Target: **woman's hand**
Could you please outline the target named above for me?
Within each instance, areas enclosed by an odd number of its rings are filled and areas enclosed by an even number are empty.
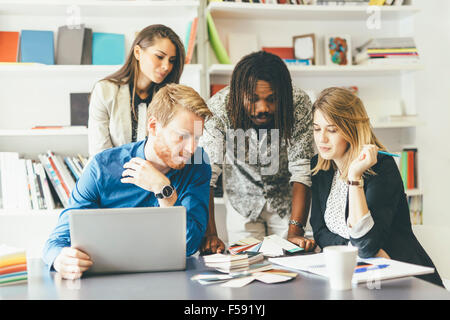
[[[349,167],[348,176],[348,180],[359,180],[362,176],[365,171],[369,169],[376,164],[377,160],[378,147],[370,144],[371,145],[364,145],[358,157],[352,161]]]

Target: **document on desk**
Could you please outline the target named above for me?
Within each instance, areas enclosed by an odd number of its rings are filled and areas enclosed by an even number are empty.
[[[351,282],[358,283],[376,280],[384,280],[403,277],[427,274],[434,272],[434,268],[426,267],[422,266],[398,261],[390,259],[380,258],[370,258],[364,259],[358,258],[358,263],[364,263],[368,266],[362,270],[360,266],[356,268]],[[269,258],[269,262],[292,269],[310,272],[327,278],[327,271],[324,257],[322,253],[304,256],[297,256],[278,258]]]

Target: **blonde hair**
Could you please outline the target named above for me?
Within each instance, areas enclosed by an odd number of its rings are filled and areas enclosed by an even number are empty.
[[[160,122],[163,127],[167,125],[173,118],[175,114],[180,108],[191,112],[205,120],[213,115],[212,114],[203,98],[192,88],[184,85],[172,83],[164,86],[156,93],[148,107],[147,114],[147,121],[153,115],[159,123]]]
[[[336,87],[331,87],[322,91],[312,107],[313,115],[316,110],[320,110],[324,117],[332,124],[336,126],[339,133],[349,144],[347,161],[341,173],[341,179],[347,179],[349,165],[359,154],[364,144],[374,144],[381,150],[387,150],[376,137],[371,127],[368,115],[360,98],[347,89]],[[323,159],[319,153],[317,165],[312,170],[313,175],[317,174],[320,170],[329,170],[332,165],[336,168],[334,161]],[[368,174],[375,174],[370,169],[365,172]]]

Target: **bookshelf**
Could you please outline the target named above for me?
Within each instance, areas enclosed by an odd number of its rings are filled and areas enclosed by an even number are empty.
[[[208,6],[208,10],[216,19],[224,19],[271,20],[320,20],[324,21],[331,20],[340,20],[344,21],[365,19],[367,16],[367,7],[346,5],[347,6],[326,6],[304,5],[288,5],[268,4],[248,3],[226,2],[211,2]],[[411,5],[403,6],[379,7],[383,19],[396,20],[410,17],[419,12],[419,9]]]
[[[256,35],[258,47],[293,47],[293,36],[314,33],[316,42],[316,65],[306,66],[288,65],[294,85],[303,89],[308,93],[313,92],[313,97],[325,88],[333,86],[357,86],[359,95],[364,102],[376,134],[390,151],[397,152],[406,146],[416,146],[416,129],[426,125],[420,117],[415,120],[407,120],[389,121],[389,116],[400,112],[408,115],[417,114],[414,77],[416,73],[425,69],[423,63],[372,65],[329,66],[325,62],[325,36],[331,34],[343,34],[350,35],[352,48],[362,45],[371,38],[398,37],[415,37],[414,22],[421,9],[411,0],[404,2],[404,6],[387,6],[377,7],[342,5],[337,6],[291,5],[224,2],[210,2],[205,11],[211,14],[220,39],[225,48],[229,52],[228,35],[242,33]],[[235,64],[219,64],[212,49],[208,51],[208,64],[209,84],[228,84]],[[421,197],[425,192],[421,189],[420,172],[419,167],[419,188],[405,191],[408,197]],[[369,19],[376,15],[381,19],[376,27],[369,24]]]
[[[332,66],[317,65],[309,66],[287,66],[291,73],[292,77],[305,76],[317,76],[321,77],[326,76],[371,76],[382,75],[380,76],[391,75],[400,75],[421,70],[424,68],[422,64],[418,63],[419,64],[406,64],[382,66],[370,65]],[[213,64],[208,68],[210,76],[228,76],[230,77],[234,68],[234,65],[220,64]]]
[[[0,97],[0,152],[18,152],[21,158],[37,160],[39,154],[52,150],[55,154],[88,156],[88,128],[68,127],[70,123],[70,93],[91,92],[96,82],[117,70],[121,66],[113,65],[72,65],[14,64],[0,63],[0,85],[2,89]],[[0,0],[0,31],[20,31],[24,29],[53,31],[56,46],[58,26],[83,23],[95,32],[121,33],[125,35],[125,52],[128,53],[136,33],[148,25],[161,23],[171,27],[184,43],[189,21],[198,16],[199,22],[197,45],[197,63],[185,66],[180,82],[192,87],[206,97],[205,72],[202,61],[205,49],[201,36],[203,28],[202,13],[203,1],[195,0],[128,1],[64,0]],[[55,225],[62,209],[48,210],[0,209],[0,242],[26,248],[30,256],[40,256],[44,242]],[[36,126],[64,126],[60,129],[30,129]]]

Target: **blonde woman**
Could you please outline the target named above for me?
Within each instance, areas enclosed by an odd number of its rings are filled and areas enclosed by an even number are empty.
[[[90,157],[106,149],[141,140],[145,137],[146,120],[145,115],[152,98],[160,88],[169,83],[179,83],[180,78],[183,71],[185,56],[184,46],[176,33],[170,28],[163,25],[157,24],[148,26],[139,32],[132,45],[124,65],[116,72],[108,76],[96,84],[90,98],[88,129],[89,153]]]
[[[359,248],[359,256],[364,258],[378,256],[426,266],[434,267],[433,263],[414,235],[411,226],[408,204],[398,167],[392,157],[377,153],[385,148],[373,133],[368,116],[361,100],[348,90],[340,88],[328,88],[323,91],[313,105],[313,122],[314,138],[318,152],[311,161],[312,177],[312,207],[310,220],[316,243],[322,248],[332,245],[346,245],[350,243]],[[418,277],[431,282],[443,286],[440,276],[436,273]]]

